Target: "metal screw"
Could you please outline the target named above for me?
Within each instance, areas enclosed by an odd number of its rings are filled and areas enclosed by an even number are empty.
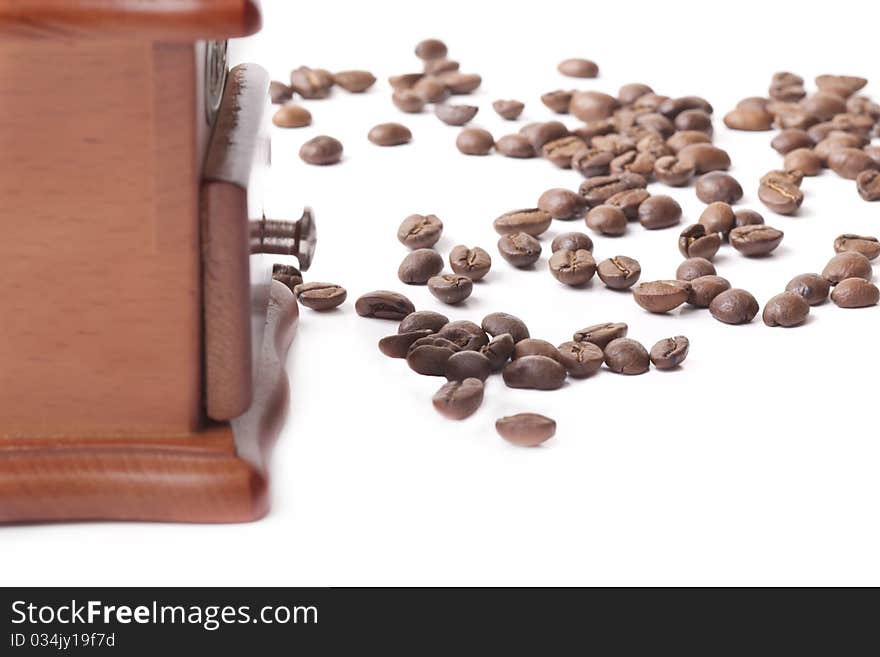
[[[301,218],[296,221],[262,219],[258,221],[251,222],[250,239],[250,249],[252,253],[261,253],[297,256],[301,271],[307,271],[312,260],[316,244],[316,231],[313,212],[310,207],[305,207]]]

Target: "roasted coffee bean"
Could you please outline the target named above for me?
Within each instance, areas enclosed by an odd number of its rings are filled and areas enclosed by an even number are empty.
[[[693,130],[705,132],[711,135],[713,129],[711,116],[704,111],[699,109],[690,109],[682,112],[675,117],[674,124],[675,130]]]
[[[633,297],[639,306],[652,313],[666,313],[685,303],[689,295],[690,287],[689,282],[676,280],[657,280],[659,281],[643,282],[633,288]]]
[[[758,192],[759,199],[771,210],[778,213],[787,215],[796,212],[803,202],[803,193],[796,184],[784,181],[778,178],[773,178],[765,181],[760,184]]]
[[[876,259],[880,254],[880,241],[876,237],[868,236],[861,236],[853,234],[844,234],[837,237],[834,241],[834,249],[836,253],[848,252],[852,251],[862,254],[870,260]]]
[[[587,327],[576,332],[573,336],[573,341],[591,343],[604,350],[607,345],[612,341],[621,338],[626,337],[628,329],[627,323],[602,323]]]
[[[556,430],[556,422],[545,416],[532,413],[521,413],[498,419],[495,424],[497,432],[506,440],[515,445],[523,447],[535,447],[541,444],[553,436]]]
[[[806,95],[803,78],[792,73],[788,72],[778,72],[773,75],[769,90],[770,97],[777,100],[786,101],[798,101]]]
[[[518,134],[509,134],[498,139],[495,144],[496,151],[505,156],[516,158],[531,158],[536,156],[535,149],[525,136]]]
[[[680,234],[678,244],[680,253],[687,258],[696,257],[703,258],[710,260],[714,257],[721,245],[721,236],[717,233],[709,233],[703,224],[697,223],[689,226]]]
[[[556,347],[546,340],[531,338],[527,338],[516,343],[513,355],[513,360],[527,356],[539,355],[548,357],[558,361],[560,360],[558,351]]]
[[[863,149],[874,161],[880,163],[880,145],[866,145]],[[880,108],[880,106],[877,107]]]
[[[378,345],[380,350],[383,354],[392,358],[405,358],[410,348],[416,341],[433,333],[431,329],[426,328],[387,336],[380,339]]]
[[[639,221],[644,228],[653,230],[665,228],[676,225],[680,222],[682,211],[681,206],[671,197],[664,195],[655,195],[647,199],[640,204],[638,212]]]
[[[578,58],[572,58],[561,61],[556,68],[560,73],[566,76],[578,78],[594,78],[598,76],[599,69],[597,64],[590,60]]]
[[[638,208],[644,201],[650,197],[650,193],[643,189],[633,189],[620,192],[610,197],[605,203],[605,205],[617,207],[621,210],[629,221],[633,221],[638,219]]]
[[[440,120],[448,125],[455,126],[461,126],[472,120],[477,113],[479,108],[477,106],[444,104],[438,104],[435,108],[435,114]]]
[[[420,113],[426,104],[424,99],[417,93],[410,89],[400,89],[394,91],[392,95],[392,101],[395,106],[402,111],[408,113]]]
[[[735,226],[735,213],[729,204],[722,201],[712,203],[705,208],[701,214],[699,221],[706,229],[707,233],[719,233],[726,236]]]
[[[537,239],[530,235],[521,232],[502,236],[499,240],[497,245],[499,252],[505,260],[514,266],[519,268],[523,268],[531,266],[539,259],[541,252],[541,246]]]
[[[617,131],[617,121],[612,117],[606,119],[602,119],[585,123],[571,132],[588,142],[594,137],[613,133]]]
[[[656,161],[656,159],[653,155],[646,153],[641,153],[632,150],[624,153],[614,158],[609,165],[609,171],[613,174],[617,173],[630,172],[636,173],[645,176],[650,176],[653,172]]]
[[[435,298],[444,303],[452,305],[460,303],[470,296],[473,286],[471,279],[466,276],[454,274],[446,274],[434,276],[428,279],[427,284],[429,290]]]
[[[569,111],[580,120],[585,122],[608,118],[612,116],[614,112],[620,105],[619,101],[614,97],[604,93],[596,91],[578,91],[573,94],[570,105]]]
[[[775,127],[782,129],[793,128],[807,129],[821,120],[798,104],[776,102],[768,106],[768,110],[773,114]]]
[[[653,173],[656,179],[661,182],[670,186],[683,186],[689,183],[696,171],[696,165],[692,162],[682,162],[676,155],[668,155],[658,158],[655,162]]]
[[[546,143],[569,135],[568,127],[558,121],[550,121],[548,122],[527,124],[520,129],[519,134],[527,138],[536,151],[540,150]]]
[[[728,170],[731,164],[730,158],[727,152],[711,144],[697,143],[685,147],[677,153],[678,158],[685,166],[693,165],[697,174],[705,173],[718,170]]]
[[[281,82],[274,80],[270,82],[269,91],[272,104],[283,104],[292,99],[293,93],[293,89],[287,85]]]
[[[395,91],[411,89],[418,81],[425,77],[425,73],[409,73],[405,74],[399,75],[389,77],[388,81],[390,85]]]
[[[407,352],[406,359],[408,366],[414,371],[420,374],[430,376],[445,376],[446,368],[449,359],[459,351],[458,347],[450,341],[436,335],[429,335],[415,341]]]
[[[619,236],[625,234],[627,227],[627,220],[626,216],[620,208],[609,205],[599,205],[591,209],[586,216],[586,224],[592,229],[602,234],[612,236]]]
[[[845,99],[835,94],[819,91],[805,98],[801,103],[801,107],[811,115],[820,121],[826,121],[832,119],[835,115],[843,113],[846,111]]]
[[[864,138],[849,133],[833,132],[818,142],[813,149],[814,153],[818,156],[823,165],[828,166],[830,157],[833,151],[845,148],[860,149],[864,143]],[[862,159],[857,154],[856,159]]]
[[[489,360],[492,371],[500,371],[508,361],[513,353],[515,345],[514,341],[511,335],[507,333],[503,333],[493,338],[487,345],[480,347],[479,351]]]
[[[675,126],[671,120],[659,113],[644,113],[636,116],[635,121],[635,125],[660,135],[664,138],[671,136],[676,130]]]
[[[398,123],[384,123],[375,126],[369,131],[368,136],[369,141],[378,146],[395,146],[405,144],[411,141],[413,135],[408,128]]]
[[[691,287],[688,296],[687,303],[696,307],[707,308],[710,306],[712,300],[721,293],[731,288],[729,281],[720,276],[712,275],[708,275],[693,279],[690,283]]]
[[[461,351],[451,356],[447,362],[445,376],[451,381],[462,381],[469,378],[474,378],[484,382],[491,373],[491,364],[488,358],[478,351]]]
[[[641,272],[640,264],[635,259],[624,256],[615,256],[599,263],[597,267],[597,272],[599,277],[606,286],[611,289],[620,290],[627,289],[636,284],[639,279]]]
[[[516,359],[507,364],[502,371],[503,380],[508,387],[517,388],[525,388],[543,390],[552,390],[560,388],[564,383],[566,376],[566,368],[553,358],[541,355],[528,355]]]
[[[333,137],[322,135],[313,138],[305,142],[301,147],[299,153],[300,158],[306,163],[316,165],[330,165],[339,162],[342,156],[343,150],[342,143]]]
[[[443,230],[442,221],[435,215],[425,215],[413,214],[405,218],[398,229],[397,236],[400,242],[412,249],[428,248],[434,246],[440,238]]]
[[[684,97],[670,98],[661,103],[657,109],[658,112],[672,119],[682,112],[691,109],[699,109],[709,114],[713,114],[713,108],[709,102],[702,98],[697,96],[682,96]]]
[[[401,320],[416,310],[411,301],[403,295],[391,291],[380,290],[367,293],[358,298],[355,305],[355,309],[358,315],[364,317],[386,319]]]
[[[854,180],[865,170],[880,170],[880,163],[876,162],[866,153],[863,150],[854,148],[838,148],[832,150],[828,157],[828,167],[843,178]]]
[[[374,75],[368,71],[358,70],[351,70],[347,71],[343,71],[333,74],[333,80],[337,85],[350,92],[355,93],[360,93],[366,91],[375,83],[376,79]]]
[[[450,322],[441,328],[437,333],[437,335],[453,342],[459,349],[466,350],[478,350],[489,342],[488,337],[481,327],[469,320],[459,320]]]
[[[302,274],[300,270],[294,266],[277,263],[273,265],[272,278],[282,283],[289,288],[291,292],[294,292],[295,287],[303,282]]]
[[[750,225],[764,225],[764,217],[755,211],[747,209],[735,211],[735,227]]]
[[[697,278],[716,274],[716,270],[713,264],[707,259],[700,257],[690,257],[681,263],[676,270],[676,279],[690,282]]]
[[[583,249],[592,253],[593,247],[593,243],[590,237],[583,233],[577,232],[567,232],[559,234],[555,237],[551,244],[551,252],[554,253],[562,249],[566,249],[574,251]]]
[[[435,333],[449,323],[449,319],[443,314],[432,311],[417,311],[411,313],[401,320],[398,329],[398,333],[407,333],[427,329]]]
[[[700,131],[678,131],[666,140],[666,145],[672,150],[674,154],[677,154],[690,145],[699,144],[711,144],[711,137],[705,133]],[[695,166],[693,162],[689,163]]]
[[[606,151],[610,151],[616,156],[628,151],[636,150],[637,142],[635,138],[619,134],[612,133],[610,134],[593,137],[590,142],[590,146],[598,150]]]
[[[772,128],[774,120],[774,115],[767,108],[747,107],[737,107],[726,114],[723,119],[726,126],[730,129],[744,131],[766,131]]]
[[[317,282],[310,282],[308,283],[302,283],[296,286],[293,291],[299,303],[314,310],[321,311],[329,310],[337,307],[343,303],[347,296],[346,290],[342,287],[333,283]]]
[[[785,290],[800,295],[810,305],[815,305],[820,304],[827,300],[831,286],[830,282],[820,275],[813,273],[809,273],[796,276],[787,284]]]
[[[877,305],[880,300],[880,290],[877,286],[870,282],[861,278],[850,278],[840,281],[831,294],[832,301],[838,306],[842,308],[859,308]]]
[[[611,151],[607,151],[585,146],[577,150],[571,157],[570,168],[574,169],[580,172],[584,177],[591,178],[598,176],[604,176],[610,172],[611,163],[615,158],[615,154]]]
[[[523,321],[519,318],[513,315],[502,312],[494,312],[483,318],[481,327],[484,332],[496,337],[506,333],[512,336],[515,343],[519,342],[530,337],[529,330]]]
[[[787,327],[792,327],[803,323],[808,315],[810,306],[802,296],[794,292],[786,291],[773,297],[766,303],[762,315],[762,320],[767,326],[774,327],[778,326]]]
[[[638,375],[648,371],[650,364],[650,357],[644,346],[637,341],[629,338],[618,338],[610,342],[604,349],[604,357],[605,363],[610,370],[616,373],[630,375]]]
[[[742,289],[732,288],[718,294],[711,302],[709,306],[710,312],[715,319],[728,324],[745,324],[751,322],[759,311],[758,303],[750,293]]]
[[[590,376],[599,370],[604,361],[604,354],[601,348],[589,342],[568,341],[561,344],[557,349],[558,356],[557,360],[566,368],[568,375],[577,378],[584,378]]]
[[[456,146],[461,153],[468,155],[488,155],[494,145],[494,140],[491,134],[486,130],[475,128],[468,128],[461,131],[456,139]]]
[[[585,142],[579,137],[571,135],[546,143],[542,148],[542,156],[550,161],[558,167],[567,169],[571,167],[573,156],[577,153],[585,146]]]
[[[551,273],[557,280],[566,285],[575,286],[583,285],[593,277],[596,271],[596,263],[590,251],[582,249],[573,251],[566,249],[562,249],[553,253],[549,260],[549,268]]]
[[[638,99],[647,94],[653,93],[653,89],[648,85],[640,83],[629,83],[620,87],[618,94],[618,100],[623,105],[630,105],[636,102]]]
[[[825,75],[816,76],[815,82],[820,91],[827,92],[843,98],[847,98],[864,87],[868,83],[865,78],[855,76],[837,75]]]
[[[811,148],[798,148],[785,155],[784,162],[784,168],[791,171],[796,170],[801,172],[806,176],[814,176],[821,172],[823,164],[820,158]]]
[[[300,106],[292,104],[287,104],[280,107],[274,114],[272,118],[273,125],[283,128],[295,128],[304,127],[310,125],[312,118],[310,112],[304,108]]]
[[[832,286],[847,278],[862,278],[866,280],[870,280],[872,275],[872,267],[868,258],[860,253],[850,251],[837,254],[831,258],[822,272],[822,276],[830,282]]]
[[[867,117],[876,120],[880,119],[880,104],[873,102],[869,97],[862,95],[858,95],[847,98],[847,109],[848,113],[854,114]]]
[[[659,341],[651,348],[649,356],[651,361],[657,369],[664,370],[670,370],[679,366],[687,357],[689,350],[689,340],[684,336],[676,336],[672,338],[667,338]]]
[[[458,245],[451,250],[449,257],[450,265],[454,273],[468,277],[473,281],[478,281],[485,277],[491,267],[491,257],[485,250],[479,247],[469,248],[464,245]]]
[[[660,106],[671,98],[668,96],[662,95],[651,92],[640,96],[633,104],[632,110],[643,112],[654,112],[659,111]]]
[[[541,101],[547,108],[556,113],[563,114],[568,113],[573,92],[570,90],[555,90],[541,95]]]
[[[333,78],[330,73],[321,69],[313,69],[303,66],[291,71],[290,78],[290,87],[297,93],[304,98],[309,99],[318,99],[327,97],[333,84]]]
[[[646,153],[658,158],[674,154],[672,150],[667,144],[666,140],[659,135],[652,133],[648,133],[638,140],[636,148],[639,153]]]
[[[423,69],[426,75],[434,75],[454,71],[458,71],[460,67],[460,63],[454,60],[443,58],[428,60],[424,61]]]
[[[544,192],[537,201],[538,208],[548,214],[553,218],[560,219],[571,219],[581,215],[586,206],[586,202],[582,196],[570,190],[562,188],[553,188]]]
[[[451,93],[457,95],[468,94],[474,91],[481,85],[482,79],[480,75],[471,73],[462,73],[458,71],[447,71],[437,75],[438,79],[448,88]]]
[[[424,285],[433,277],[441,272],[444,264],[442,256],[434,250],[422,247],[411,252],[403,259],[398,269],[398,277],[403,283],[410,284]]]
[[[712,172],[702,176],[697,180],[695,188],[697,196],[702,202],[709,204],[721,201],[729,204],[733,204],[740,200],[744,194],[741,186],[736,179],[728,174],[720,172]]]
[[[433,60],[445,58],[448,52],[447,47],[444,42],[438,39],[431,38],[420,41],[415,48],[415,53],[418,58],[424,60]]]
[[[508,235],[516,233],[525,233],[532,236],[538,236],[547,230],[551,224],[552,218],[550,214],[538,208],[529,208],[510,211],[496,218],[493,225],[497,233],[501,235]]]
[[[454,420],[460,420],[470,416],[478,409],[482,402],[484,391],[484,385],[482,381],[476,378],[467,378],[463,380],[452,380],[443,385],[432,397],[432,403],[435,409],[445,417]]]
[[[779,246],[784,236],[782,231],[766,225],[748,225],[734,228],[730,231],[729,242],[739,252],[747,256],[766,256]]]
[[[800,148],[811,148],[814,144],[813,140],[806,131],[794,128],[782,130],[776,135],[771,142],[771,147],[779,153],[783,155]]]
[[[522,102],[515,100],[510,100],[500,99],[493,102],[492,106],[498,115],[507,120],[514,120],[518,118],[524,109],[524,105]]]
[[[583,181],[579,187],[579,193],[586,200],[588,207],[600,205],[616,194],[631,189],[643,189],[647,187],[647,181],[643,176],[632,173],[623,173],[606,176],[598,176]]]
[[[880,172],[873,170],[866,170],[859,174],[856,179],[857,185],[857,191],[862,198],[867,201],[875,201],[880,200]]]

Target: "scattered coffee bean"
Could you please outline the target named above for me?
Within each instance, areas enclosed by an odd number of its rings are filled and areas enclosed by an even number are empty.
[[[709,233],[703,224],[697,223],[689,226],[680,234],[678,244],[679,250],[682,255],[689,258],[694,257],[704,258],[710,260],[715,256],[721,245],[721,236],[717,233]]]
[[[692,131],[678,131],[666,140],[666,145],[671,149],[674,154],[678,154],[685,148],[694,144],[711,144],[711,137],[702,131]],[[687,162],[690,167],[696,168],[694,162]]]
[[[447,362],[445,375],[451,381],[462,381],[469,378],[474,378],[484,382],[491,373],[491,364],[488,358],[478,351],[460,351],[449,358]]]
[[[866,170],[880,170],[880,164],[871,158],[869,155],[859,148],[838,148],[833,150],[828,157],[828,167],[840,176],[847,179],[856,180],[861,173]]]
[[[811,148],[814,144],[813,140],[805,130],[791,128],[780,131],[771,142],[771,147],[783,156],[788,153],[801,148]]]
[[[395,106],[402,111],[408,113],[420,113],[426,104],[424,99],[414,91],[410,89],[398,89],[393,92],[392,97],[392,101]]]
[[[546,143],[569,135],[568,127],[558,121],[550,121],[548,122],[527,124],[520,129],[519,134],[527,138],[536,151],[540,150]]]
[[[541,252],[541,246],[537,239],[530,235],[521,232],[502,236],[499,240],[497,245],[499,252],[505,260],[515,267],[522,268],[528,267],[532,265],[539,259]]]
[[[516,158],[530,158],[535,157],[535,149],[529,140],[525,136],[518,134],[510,134],[502,137],[496,141],[495,146],[496,150],[504,156]]]
[[[594,275],[596,271],[596,263],[590,251],[583,249],[574,251],[566,249],[560,249],[552,254],[549,260],[549,268],[552,275],[561,283],[571,286],[578,286],[587,283]]]
[[[300,106],[292,104],[287,104],[280,107],[274,114],[272,118],[273,125],[283,128],[295,128],[304,127],[310,125],[312,118],[310,112],[304,108]]]
[[[449,359],[459,351],[458,347],[450,341],[436,335],[429,335],[413,342],[406,356],[407,365],[417,373],[428,376],[445,376],[446,368]]]
[[[401,320],[398,329],[398,333],[407,333],[427,329],[433,332],[437,332],[449,323],[449,319],[443,314],[432,311],[416,311],[409,314]]]
[[[516,233],[524,233],[533,236],[537,236],[548,230],[553,219],[550,214],[538,208],[526,208],[507,212],[496,218],[493,225],[497,233],[501,235],[510,235]]]
[[[524,108],[524,104],[522,102],[515,100],[506,100],[500,99],[493,102],[492,106],[496,113],[503,118],[507,120],[515,120],[520,116]]]
[[[413,135],[408,128],[398,123],[383,123],[375,126],[369,131],[368,136],[369,141],[378,146],[395,146],[405,144],[411,141]]]
[[[735,212],[735,227],[750,225],[764,225],[764,217],[755,211],[747,209],[743,209]]]
[[[750,323],[759,312],[759,305],[753,296],[747,291],[736,288],[732,288],[718,294],[711,302],[709,306],[710,313],[718,320],[725,323],[734,325]]]
[[[415,48],[415,53],[418,58],[424,60],[433,60],[445,58],[448,52],[447,47],[444,42],[438,39],[431,38],[420,41]]]
[[[313,69],[303,66],[291,71],[290,78],[290,86],[294,91],[304,98],[309,99],[319,99],[327,97],[333,84],[333,78],[330,73],[321,69]]]
[[[452,305],[460,303],[470,296],[473,286],[471,279],[466,276],[454,274],[447,274],[432,277],[428,279],[427,284],[429,290],[435,298],[444,303]]]
[[[423,285],[442,271],[444,262],[441,255],[432,249],[422,248],[413,251],[405,256],[398,269],[398,278],[404,283],[414,285]]]
[[[791,171],[799,171],[806,176],[814,176],[820,173],[823,166],[822,161],[818,155],[810,148],[798,148],[785,155],[784,162],[784,169]]]
[[[626,337],[628,329],[627,323],[603,323],[590,326],[576,332],[573,336],[573,341],[591,343],[604,350],[607,345],[612,341],[616,339]]]
[[[461,381],[455,380],[446,383],[431,397],[434,408],[446,418],[454,420],[460,420],[470,416],[478,409],[482,402],[484,391],[484,385],[482,381],[476,378],[467,378]]]
[[[550,161],[558,167],[567,169],[572,167],[572,157],[585,147],[585,142],[579,137],[571,135],[546,143],[542,148],[542,156]]]
[[[641,283],[633,288],[633,296],[638,305],[651,313],[666,313],[685,303],[689,295],[690,285],[687,281],[671,280],[660,280]]]
[[[461,131],[456,139],[456,146],[461,153],[468,155],[488,155],[494,145],[494,140],[491,134],[486,130],[475,128],[468,128]]]
[[[572,114],[582,121],[587,122],[611,117],[620,104],[618,100],[612,96],[598,91],[578,91],[573,94],[569,110]]]
[[[585,221],[588,227],[602,234],[610,236],[619,236],[625,234],[627,227],[627,220],[626,216],[620,208],[609,205],[599,205],[594,207],[587,213]]]
[[[695,164],[688,162],[682,162],[676,155],[667,155],[657,159],[654,166],[654,176],[661,182],[670,186],[682,186],[688,184],[694,175],[696,170]]]
[[[771,179],[762,180],[758,192],[759,198],[769,209],[780,214],[794,214],[803,202],[803,193],[796,184],[775,177]]]
[[[701,97],[695,96],[684,96],[675,98],[667,98],[657,107],[657,111],[670,118],[674,118],[681,112],[691,109],[700,109],[708,114],[712,114],[714,110],[710,103]]]
[[[836,253],[848,252],[851,251],[859,253],[871,260],[876,259],[880,254],[880,240],[872,236],[863,236],[852,234],[844,234],[837,237],[834,241],[834,249]]]
[[[867,201],[875,201],[880,200],[880,172],[873,170],[867,170],[860,173],[856,178],[857,186],[857,191],[862,198]]]
[[[872,275],[872,267],[868,258],[857,252],[850,251],[837,254],[831,258],[822,272],[822,276],[830,282],[832,286],[847,278],[862,278],[866,280],[870,280]]]
[[[727,127],[734,130],[749,131],[763,131],[770,130],[773,124],[774,116],[769,110],[753,107],[738,107],[724,115],[723,121]]]
[[[381,352],[385,355],[392,358],[405,358],[410,348],[416,341],[433,333],[431,329],[426,328],[407,332],[402,332],[384,337],[379,341],[378,345]]]
[[[593,243],[590,237],[583,233],[577,232],[566,232],[558,235],[554,238],[551,244],[551,252],[555,253],[561,249],[566,249],[574,251],[582,249],[592,252],[593,248]]]
[[[589,342],[568,341],[560,345],[557,349],[558,356],[557,360],[566,368],[568,375],[577,378],[584,378],[592,375],[599,370],[604,361],[604,354],[601,348]]]
[[[736,179],[728,174],[716,171],[701,176],[697,181],[695,186],[697,197],[703,202],[709,204],[720,201],[730,204],[734,204],[741,199],[743,195],[743,191],[741,186]]]
[[[643,176],[628,172],[626,173],[592,177],[582,182],[579,188],[579,194],[585,198],[588,207],[593,207],[602,204],[616,194],[630,189],[643,189],[647,187],[647,181]]]
[[[839,282],[835,288],[831,293],[831,299],[836,305],[842,308],[859,308],[877,305],[880,300],[880,289],[872,283],[862,278],[848,278]]]
[[[624,256],[615,256],[602,261],[597,267],[598,276],[607,287],[611,289],[620,290],[627,289],[636,284],[640,277],[641,271],[640,264],[635,259]]]
[[[675,117],[674,126],[676,130],[692,130],[704,132],[708,134],[712,133],[713,129],[711,116],[701,109],[692,109],[683,111]]]
[[[494,312],[483,318],[481,327],[484,332],[496,337],[505,334],[509,334],[515,343],[519,342],[530,337],[529,331],[525,323],[519,318],[513,315],[502,312]]]
[[[507,364],[502,371],[503,380],[508,387],[517,388],[525,388],[543,390],[552,390],[560,388],[566,379],[566,368],[552,358],[541,355],[528,355],[516,359]]]
[[[442,221],[435,215],[425,215],[413,214],[405,218],[398,229],[397,234],[398,240],[403,244],[412,249],[427,248],[434,246],[440,238],[443,230]]]
[[[786,286],[786,291],[795,293],[801,296],[810,305],[815,305],[820,304],[827,300],[831,286],[828,280],[818,274],[812,273],[806,273],[794,277]]]
[[[657,369],[664,370],[670,370],[679,366],[687,357],[689,350],[689,340],[684,336],[676,336],[672,338],[667,338],[659,341],[651,348],[649,356],[651,361]]]
[[[664,195],[655,195],[643,201],[640,205],[638,211],[639,220],[643,227],[650,230],[666,228],[675,225],[679,223],[682,215],[682,210],[680,205],[671,197]]]
[[[820,91],[827,92],[842,98],[847,98],[864,87],[868,81],[864,78],[855,76],[837,75],[820,75],[815,78],[815,82]]]
[[[270,82],[269,91],[272,104],[283,104],[291,100],[293,95],[293,89],[287,85],[281,82],[274,80]]]
[[[604,349],[604,355],[605,363],[610,370],[616,373],[630,375],[642,374],[648,371],[650,363],[650,357],[644,346],[637,341],[629,338],[618,338],[610,342]]]
[[[527,356],[532,356],[536,355],[545,356],[553,359],[559,362],[559,353],[556,347],[546,340],[531,338],[527,338],[516,343],[513,355],[513,360]]]
[[[712,171],[729,169],[731,163],[730,158],[727,152],[711,144],[705,143],[696,143],[685,147],[677,153],[678,158],[685,166],[693,165],[697,174],[707,173]]]
[[[346,290],[342,287],[333,283],[315,282],[303,283],[296,286],[293,291],[296,296],[298,301],[303,305],[314,310],[321,311],[329,310],[339,306],[344,302],[347,296]]]
[[[481,85],[482,79],[480,75],[471,73],[462,73],[458,71],[448,71],[437,75],[438,79],[447,87],[452,94],[468,94],[474,91]]]
[[[640,83],[629,83],[620,87],[618,94],[618,100],[623,105],[631,105],[647,94],[653,93],[653,89],[648,85]]]
[[[343,150],[342,143],[333,137],[322,135],[313,138],[305,142],[301,147],[299,153],[300,158],[306,163],[316,165],[331,165],[339,162],[342,156]]]
[[[585,177],[592,178],[610,173],[610,166],[616,157],[613,151],[600,150],[594,147],[588,147],[584,146],[578,150],[572,155],[570,163],[570,168],[577,170]]]
[[[808,315],[810,306],[802,295],[794,292],[786,291],[771,298],[764,307],[762,318],[765,325],[772,327],[778,326],[787,327],[792,327],[803,323]]]
[[[459,349],[466,350],[478,350],[489,342],[489,338],[480,326],[469,320],[459,320],[450,322],[441,328],[437,333],[437,335],[453,342]]]
[[[728,203],[722,201],[718,201],[709,204],[703,211],[698,222],[703,225],[708,233],[714,233],[727,236],[734,227],[736,222],[735,213]]]
[[[460,67],[460,63],[454,60],[443,58],[439,59],[424,61],[423,69],[426,75],[435,75],[452,71],[458,71]]]
[[[362,70],[350,70],[336,73],[332,76],[335,84],[352,93],[361,93],[367,90],[376,82],[376,78],[372,73]]]
[[[676,279],[690,282],[697,278],[716,274],[716,270],[713,264],[707,259],[700,257],[691,257],[682,262],[676,270]]]
[[[479,108],[477,106],[444,104],[438,104],[435,108],[435,114],[440,120],[448,125],[455,126],[461,126],[472,120],[477,113]]]
[[[770,97],[776,100],[783,101],[796,101],[801,99],[806,95],[803,78],[792,73],[788,72],[777,72],[772,77],[770,87],[768,91]]]
[[[835,131],[817,143],[813,150],[815,154],[819,157],[823,165],[828,166],[831,152],[843,148],[849,148],[860,149],[864,142],[863,138],[853,134]],[[842,165],[842,162],[837,163]]]
[[[544,105],[553,112],[563,114],[568,113],[573,92],[570,90],[556,90],[542,94],[541,100]]]
[[[302,273],[296,266],[277,263],[273,265],[272,278],[286,285],[293,293],[296,286],[303,283]]]
[[[621,208],[628,221],[634,221],[638,219],[638,211],[641,204],[650,197],[650,193],[643,189],[630,189],[615,194],[605,201],[605,205]]]
[[[784,236],[783,232],[772,227],[764,225],[747,225],[734,228],[730,231],[729,238],[730,244],[739,252],[747,256],[766,256],[779,246]]]
[[[396,91],[412,89],[415,84],[426,76],[424,73],[408,73],[406,74],[391,76],[388,80],[390,86]]]
[[[515,445],[523,447],[536,447],[553,436],[556,430],[556,421],[542,415],[531,413],[521,413],[511,416],[503,417],[497,420],[495,425],[498,433],[506,440]]]
[[[594,78],[598,76],[599,69],[597,64],[590,60],[578,58],[572,58],[561,61],[556,68],[562,74],[570,77],[581,78]]]
[[[582,196],[570,190],[562,188],[553,188],[544,192],[540,197],[537,204],[538,208],[550,215],[552,218],[561,219],[571,219],[581,215],[586,206],[586,202]]]
[[[403,295],[391,291],[379,290],[362,295],[356,302],[355,309],[358,315],[364,317],[386,319],[401,320],[416,310],[411,301]]]
[[[690,283],[690,289],[688,294],[687,303],[696,307],[703,308],[708,308],[714,298],[723,292],[732,288],[728,280],[722,277],[715,275],[708,275],[693,279]]]
[[[493,338],[488,344],[481,347],[479,351],[489,360],[492,371],[500,371],[509,360],[514,350],[515,344],[511,334],[503,333]]]
[[[466,245],[457,245],[451,251],[449,257],[450,266],[455,274],[466,276],[473,281],[478,281],[485,277],[490,270],[491,266],[491,257],[485,250],[479,247],[468,248]]]

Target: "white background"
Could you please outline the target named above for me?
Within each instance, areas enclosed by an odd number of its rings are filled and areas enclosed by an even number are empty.
[[[647,82],[664,95],[700,94],[715,105],[716,143],[729,150],[746,195],[739,207],[752,207],[786,234],[782,245],[770,259],[747,260],[726,246],[715,260],[719,273],[765,302],[795,274],[822,269],[840,232],[880,235],[880,205],[861,201],[853,184],[829,173],[804,181],[805,207],[793,218],[767,212],[756,198],[757,178],[782,160],[768,145],[773,133],[734,133],[719,119],[741,97],[764,94],[773,71],[793,70],[809,80],[821,73],[876,74],[877,3],[840,2],[821,12],[801,3],[564,2],[498,3],[280,2],[264,2],[265,31],[242,46],[242,56],[265,65],[278,80],[295,66],[371,69],[381,80],[364,96],[336,90],[331,99],[304,102],[315,118],[311,128],[273,132],[274,168],[267,209],[277,216],[297,217],[304,203],[314,206],[321,237],[309,280],[337,281],[350,291],[342,309],[323,315],[304,309],[290,361],[293,395],[290,417],[273,456],[273,511],[259,523],[229,526],[93,523],[8,527],[0,530],[0,582],[5,584],[184,585],[391,585],[880,584],[878,397],[880,309],[844,310],[829,304],[813,309],[807,325],[793,329],[722,325],[705,311],[683,310],[663,317],[646,314],[626,294],[611,292],[596,281],[585,290],[566,289],[548,274],[545,255],[534,271],[515,271],[497,256],[492,220],[503,211],[532,205],[549,186],[577,187],[581,177],[540,160],[464,157],[454,149],[456,130],[430,114],[404,115],[391,105],[387,76],[419,69],[412,48],[421,37],[443,37],[465,72],[480,72],[485,83],[473,97],[456,99],[481,106],[474,124],[501,136],[528,121],[556,118],[538,102],[541,93],[561,87],[616,91],[623,82]],[[606,371],[555,392],[511,390],[493,376],[480,412],[459,424],[443,419],[431,408],[430,397],[440,383],[380,354],[375,343],[397,324],[355,316],[356,296],[378,287],[404,291],[418,307],[478,321],[488,312],[502,309],[525,318],[533,335],[559,344],[581,327],[602,321],[626,321],[631,335],[649,347],[660,338],[684,333],[691,339],[691,355],[679,371],[624,378]],[[395,277],[405,250],[394,237],[399,221],[413,212],[438,214],[447,228],[438,247],[445,255],[454,244],[483,245],[494,257],[493,271],[461,308],[442,308],[423,287],[405,287]],[[641,261],[644,280],[672,277],[681,258],[676,247],[678,229],[650,232],[633,223],[624,238],[594,237],[597,260],[623,253]],[[500,440],[493,428],[495,418],[518,411],[539,411],[558,419],[558,435],[539,449],[517,449]],[[318,134],[333,134],[345,143],[345,158],[338,167],[308,167],[296,157],[301,142]],[[413,143],[383,150],[365,140],[370,126],[399,120],[413,129]],[[565,79],[554,70],[558,60],[578,55],[599,62],[598,80]],[[683,204],[686,224],[697,220],[702,207],[691,187],[675,190],[652,184],[651,192],[671,194]],[[527,103],[521,122],[505,123],[489,107],[501,96]],[[586,230],[581,222],[555,222],[543,245],[561,230]],[[880,95],[876,79],[865,91]]]

